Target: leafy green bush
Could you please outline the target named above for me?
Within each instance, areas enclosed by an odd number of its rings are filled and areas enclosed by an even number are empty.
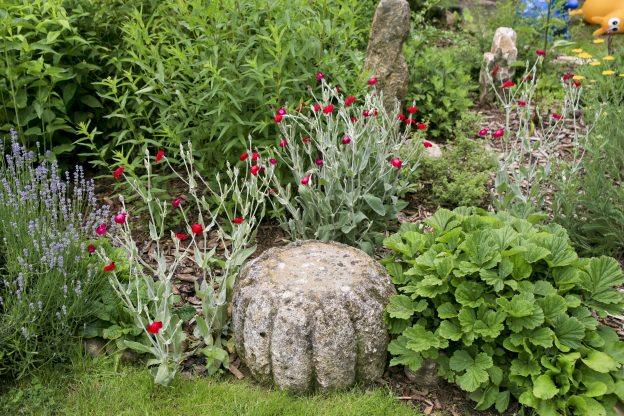
[[[480,411],[495,406],[501,413],[508,407],[511,396],[540,415],[610,415],[616,400],[624,398],[624,375],[620,367],[624,361],[624,345],[613,330],[600,324],[594,315],[622,314],[624,295],[612,286],[624,283],[624,276],[616,260],[608,257],[578,258],[563,228],[557,225],[541,226],[505,213],[491,214],[477,208],[459,208],[451,212],[443,208],[425,222],[425,227],[413,224],[404,224],[400,232],[386,239],[383,245],[392,251],[384,262],[401,294],[393,297],[385,312],[390,331],[396,336],[388,348],[392,355],[391,365],[403,364],[414,370],[418,369],[425,358],[437,358],[440,374],[470,394]]]
[[[14,127],[19,131],[22,140],[34,145],[34,141],[40,141],[46,150],[52,150],[56,155],[73,151],[73,124],[93,117],[93,112],[102,106],[90,83],[100,68],[93,63],[96,55],[103,51],[91,42],[75,27],[85,15],[68,13],[65,9],[61,0],[45,1],[24,1],[12,0],[4,3],[0,11],[0,50],[3,56],[0,62],[0,134],[7,133]]]
[[[10,151],[3,155],[0,165],[0,225],[2,264],[0,272],[0,375],[11,375],[19,378],[42,364],[67,358],[68,345],[82,325],[94,319],[97,313],[95,301],[106,283],[98,262],[91,256],[87,241],[95,236],[95,230],[108,216],[107,208],[97,209],[93,182],[86,180],[82,169],[77,169],[73,175],[66,173],[66,180],[61,179],[56,162],[36,161],[37,155],[18,144],[14,134],[10,143]]]
[[[488,193],[487,185],[491,178],[491,174],[496,170],[496,163],[494,155],[484,147],[484,143],[459,136],[457,140],[445,149],[442,156],[437,158],[423,157],[415,176],[419,181],[430,184],[430,196],[435,203],[453,207],[465,205],[482,205]]]
[[[334,240],[357,246],[372,254],[375,243],[381,242],[382,233],[406,204],[398,198],[407,186],[405,179],[417,168],[422,142],[412,146],[404,158],[411,162],[407,164],[398,156],[410,133],[403,130],[396,113],[387,113],[379,96],[373,93],[362,97],[344,97],[323,81],[323,94],[312,108],[299,113],[285,114],[279,126],[283,139],[279,144],[279,150],[271,150],[269,165],[264,158],[256,166],[267,166],[266,180],[274,190],[274,196],[270,200],[276,208],[283,208],[278,217],[280,224],[295,239]],[[275,167],[284,164],[291,176],[285,179],[273,174]]]

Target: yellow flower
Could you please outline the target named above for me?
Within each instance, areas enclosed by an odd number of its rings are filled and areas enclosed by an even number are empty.
[[[624,77],[624,73],[622,73],[618,75],[621,77]]]
[[[589,65],[593,66],[597,66],[601,64],[599,61],[593,61],[589,63],[591,64]]]
[[[578,54],[578,57],[582,59],[588,59],[592,58],[592,55],[586,52],[581,52],[583,53]]]
[[[597,44],[604,43],[604,39],[594,39],[592,42],[592,43]]]
[[[583,52],[583,49],[581,48],[575,48],[577,49],[572,49],[571,52],[574,53],[578,54]]]
[[[584,76],[580,75],[574,75],[572,79],[575,80],[584,80],[585,78]]]
[[[602,71],[602,75],[612,75],[616,73],[612,70],[604,70],[606,71]]]
[[[604,59],[602,60],[609,61],[613,61],[615,58],[612,56],[606,56],[602,58]]]

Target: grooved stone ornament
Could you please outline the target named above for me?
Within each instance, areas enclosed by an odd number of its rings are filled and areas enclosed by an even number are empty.
[[[389,277],[380,264],[360,250],[339,243],[308,240],[268,250],[244,267],[237,281],[233,297],[233,328],[236,350],[255,378],[262,382],[273,382],[283,388],[298,392],[348,387],[356,381],[373,381],[382,375],[385,367],[388,336],[382,317],[383,310],[392,295],[396,293]]]

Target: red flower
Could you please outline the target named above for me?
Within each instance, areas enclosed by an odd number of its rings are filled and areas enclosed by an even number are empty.
[[[576,87],[578,87],[582,85],[583,84],[579,81],[575,81],[574,83],[573,81],[573,85]]]
[[[254,165],[250,167],[250,172],[253,176],[257,176],[258,173],[260,169],[260,166],[256,165]]]
[[[316,159],[315,164],[320,167],[324,165],[324,161],[321,159]]]
[[[106,265],[103,269],[104,272],[110,272],[114,270],[115,270],[116,264],[115,266],[115,262],[111,262],[110,264]]]
[[[285,109],[282,107],[278,109],[277,114],[278,115],[282,115],[282,116],[286,114],[287,113]]]
[[[395,168],[400,169],[401,169],[402,165],[402,162],[400,158],[395,158],[391,160],[391,163]]]
[[[539,49],[535,51],[536,54],[540,56],[544,56],[545,55],[545,51],[540,49]]]
[[[417,123],[417,129],[421,130],[425,130],[427,127],[427,125],[423,123],[419,123],[418,125]]]
[[[415,124],[415,120],[408,118],[409,119],[405,119],[405,123],[409,125],[413,124],[414,122]]]
[[[260,158],[260,154],[257,151],[253,151],[252,154],[252,159],[250,159],[254,162],[255,162]]]
[[[504,129],[499,129],[492,133],[492,136],[495,138],[499,138],[503,136],[504,136],[505,132]]]
[[[365,117],[369,117],[370,115],[370,114],[369,110],[363,110],[362,115]]]
[[[161,321],[156,321],[147,326],[147,331],[152,334],[156,334],[158,333],[161,328],[162,330],[163,325]]]
[[[302,101],[301,104],[302,107],[305,107],[306,105],[306,103]]]
[[[342,140],[342,144],[345,145],[349,144],[351,142],[351,138],[348,136],[344,136]]]
[[[122,224],[125,223],[126,219],[126,214],[122,212],[123,213],[118,213],[118,214],[114,216],[114,222],[118,224]]]
[[[500,66],[496,66],[492,72],[492,77],[494,77],[498,72],[501,68]]]
[[[569,80],[573,78],[574,76],[574,74],[567,74],[562,77],[564,81],[565,80]]]
[[[178,233],[174,236],[176,236],[176,238],[182,241],[186,240],[188,237],[188,235],[183,233]]]
[[[202,225],[196,223],[191,227],[191,231],[195,234],[201,234],[204,230]]]
[[[105,223],[102,224],[96,228],[96,233],[100,236],[104,235],[107,231],[107,227]]]
[[[274,117],[274,122],[276,123],[280,123],[282,120],[282,115],[278,114]]]
[[[159,149],[156,155],[156,159],[155,157],[156,162],[160,162],[163,157],[164,157],[165,153],[165,151],[161,149],[160,151]]]
[[[423,144],[425,148],[430,148],[432,147],[432,143],[428,141],[424,141]]]
[[[313,106],[313,110],[314,112],[318,112],[321,108],[321,106],[317,104]]]
[[[341,88],[337,87],[336,86],[335,90],[338,94],[339,93],[341,92]]]
[[[272,158],[270,160],[269,158],[269,162],[273,165],[275,165],[279,162],[276,159]]]
[[[533,78],[533,76],[532,75],[528,75],[523,79],[528,80],[532,80]]]
[[[375,85],[378,81],[379,80],[375,77],[370,78],[367,82],[368,84],[369,85]]]
[[[113,175],[115,179],[119,179],[122,174],[124,173],[124,168],[122,167],[118,167],[113,173]]]
[[[489,130],[485,129],[481,129],[478,133],[478,135],[482,137],[488,134],[489,132]]]
[[[560,114],[554,113],[550,115],[555,119],[559,120],[563,117]]]
[[[287,147],[288,142],[284,139],[282,139],[279,143],[279,147],[284,148],[286,145]]]
[[[326,77],[324,75],[322,72],[318,72],[315,77],[318,82],[319,80],[319,82]]]
[[[378,114],[378,110],[376,109],[374,109],[373,114],[375,116],[379,115]]]
[[[305,176],[305,177],[301,179],[301,184],[304,185],[308,185],[310,181],[311,175],[309,175]]]
[[[245,219],[241,217],[237,217],[232,220],[232,221],[234,224],[238,224],[238,225],[243,223],[245,220]]]
[[[303,143],[308,143],[312,141],[312,139],[308,137],[306,137],[302,139]]]
[[[356,97],[354,96],[349,96],[345,101],[345,106],[350,106],[356,99]]]
[[[357,122],[358,120],[358,118],[356,117],[351,117],[351,121],[353,122]]]
[[[516,85],[513,81],[507,80],[502,84],[501,88],[505,89],[506,88],[514,87]]]
[[[330,104],[322,108],[324,114],[330,114],[334,111],[334,107],[333,104]]]
[[[96,247],[92,244],[88,246],[87,249],[89,253],[94,253],[96,251]]]
[[[183,198],[179,197],[172,202],[172,206],[175,208],[178,208],[180,205],[182,201],[182,199]]]
[[[517,101],[517,105],[522,107],[527,105],[527,102],[523,101]]]
[[[249,156],[249,154],[247,153],[245,153],[243,154],[239,157],[240,162],[241,161],[245,161]]]
[[[398,118],[399,121],[403,121],[406,120],[407,117],[402,113],[400,113],[397,118]]]
[[[418,108],[414,106],[412,106],[407,108],[407,112],[410,114],[413,114],[417,112],[418,110]]]

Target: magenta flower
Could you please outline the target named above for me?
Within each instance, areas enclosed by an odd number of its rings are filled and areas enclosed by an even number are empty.
[[[100,236],[104,235],[107,231],[107,227],[106,224],[102,224],[96,228],[96,233]]]
[[[368,84],[369,85],[374,85],[378,83],[378,79],[375,77],[370,78],[367,82]]]
[[[401,169],[402,165],[402,160],[399,158],[395,158],[391,160],[391,164],[396,168],[399,169]]]
[[[126,214],[122,212],[114,216],[114,222],[118,224],[122,224],[125,223],[126,219]]]
[[[282,139],[279,143],[279,147],[285,148],[283,147],[287,146],[288,142],[284,139]]]
[[[278,115],[282,115],[282,116],[286,114],[287,113],[285,109],[285,108],[282,107],[278,109],[277,114]]]
[[[486,129],[481,129],[478,133],[478,135],[482,137],[488,134],[490,132]]]
[[[344,136],[342,140],[342,144],[345,145],[349,144],[351,142],[351,138],[348,136]]]
[[[320,82],[322,80],[325,78],[324,74],[321,72],[317,72],[316,77],[315,75],[316,80]]]
[[[504,136],[505,132],[504,129],[499,129],[492,133],[492,136],[495,138],[499,138],[503,136]]]
[[[272,158],[270,160],[269,158],[269,162],[273,165],[275,165],[279,162],[276,159]]]
[[[179,197],[171,203],[174,208],[178,208],[180,205],[182,201],[182,199],[183,198]],[[240,159],[243,160],[245,159]]]
[[[315,163],[316,163],[317,166],[322,167],[324,165],[324,161],[321,159],[316,159]]]
[[[308,185],[310,181],[311,175],[309,175],[305,176],[305,177],[301,179],[301,184],[304,185]]]

